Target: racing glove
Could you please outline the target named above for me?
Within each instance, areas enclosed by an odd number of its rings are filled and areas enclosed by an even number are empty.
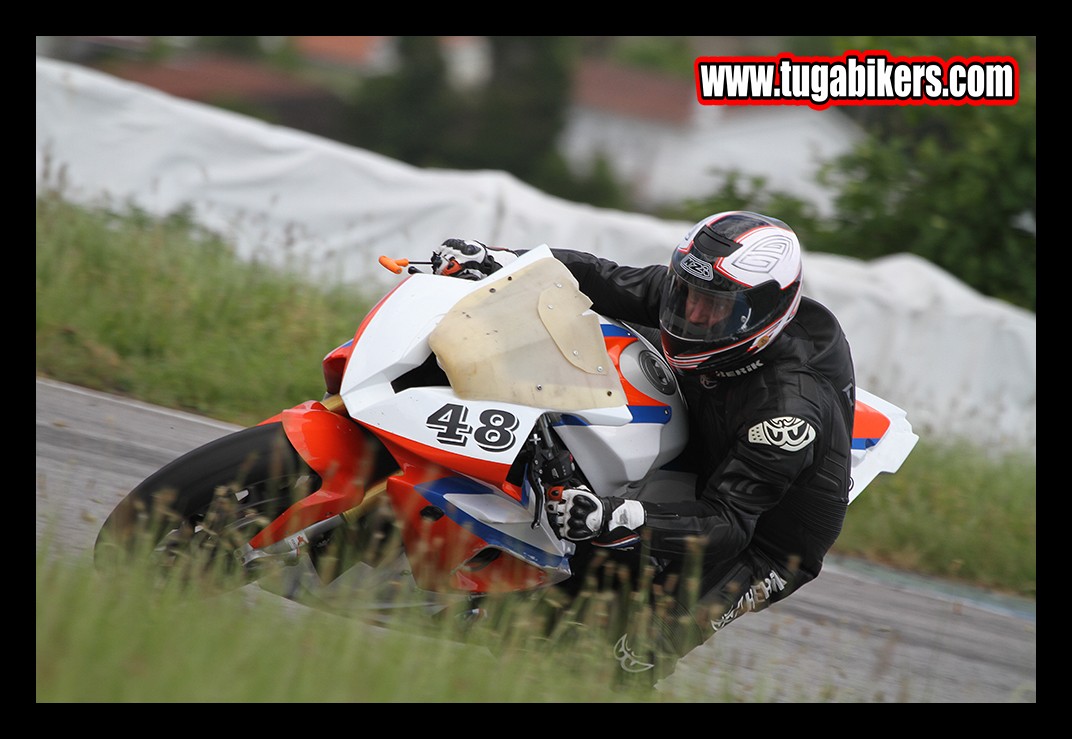
[[[478,241],[452,238],[446,240],[433,251],[431,261],[434,274],[453,276],[471,280],[478,280],[497,271],[517,258],[516,254],[504,249],[490,248]]]
[[[591,492],[588,488],[580,487],[549,493],[546,507],[549,520],[561,538],[573,541],[591,540],[595,546],[626,549],[635,545],[640,538],[636,530],[645,523],[645,511],[640,501],[613,497],[600,497]]]

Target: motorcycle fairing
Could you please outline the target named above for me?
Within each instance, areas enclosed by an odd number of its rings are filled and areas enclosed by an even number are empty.
[[[559,540],[547,526],[533,527],[534,511],[501,496],[492,488],[466,477],[449,474],[434,480],[426,480],[423,470],[410,466],[405,474],[388,479],[387,493],[401,525],[403,540],[414,579],[422,589],[491,593],[543,587],[565,579],[571,575],[568,556],[572,553],[572,544]]]
[[[621,376],[621,381],[626,393],[631,423],[613,426],[589,424],[572,414],[563,414],[555,420],[554,428],[571,452],[593,488],[609,495],[634,495],[647,475],[674,459],[684,450],[687,440],[687,411],[675,378],[662,356],[644,337],[619,322],[607,321],[601,327],[610,354]]]
[[[355,339],[351,338],[327,354],[322,361],[322,371],[325,383],[325,389],[328,394],[337,394],[340,390],[345,367],[352,353]]]
[[[423,460],[422,464],[433,468],[437,466],[479,479],[498,486],[503,486],[517,453],[524,441],[523,435],[519,434],[518,442],[497,459],[490,453],[477,454],[474,450],[468,449],[463,452],[449,450],[440,445],[423,443],[415,440],[411,434],[397,434],[380,427],[369,426],[370,430],[389,448],[397,460],[411,458]],[[535,413],[529,421],[527,428],[531,428],[535,421]]]
[[[320,488],[292,505],[248,542],[252,548],[260,548],[276,542],[315,523],[340,514],[358,505],[362,500],[374,465],[373,452],[362,430],[344,417],[330,411],[318,401],[309,401],[277,415],[289,442],[321,480]]]
[[[852,482],[849,493],[850,504],[879,474],[897,472],[920,438],[913,433],[904,410],[885,400],[857,386],[853,437],[851,454],[852,460]]]
[[[890,427],[891,421],[887,416],[857,398],[855,406],[854,425],[852,444],[852,450],[866,450],[876,445],[882,438]]]

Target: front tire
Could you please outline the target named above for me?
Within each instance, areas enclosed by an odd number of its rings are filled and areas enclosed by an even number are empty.
[[[143,562],[160,575],[236,587],[253,580],[259,574],[242,566],[236,552],[290,505],[320,487],[320,477],[308,467],[288,441],[280,423],[271,423],[240,430],[193,450],[160,469],[132,490],[108,516],[95,542],[94,561],[100,571],[114,571],[117,567]]]

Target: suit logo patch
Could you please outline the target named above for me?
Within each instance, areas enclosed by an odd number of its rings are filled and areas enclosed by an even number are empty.
[[[791,451],[797,451],[804,448],[814,440],[816,435],[814,428],[807,421],[794,417],[784,416],[771,419],[755,425],[748,432],[748,441],[755,444],[764,444],[776,446]]]

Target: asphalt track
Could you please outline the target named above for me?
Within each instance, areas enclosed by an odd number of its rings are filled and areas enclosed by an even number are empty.
[[[741,701],[766,702],[913,703],[1036,703],[1036,623],[1034,603],[1002,598],[848,560],[830,561],[821,576],[794,596],[761,613],[745,616],[683,660],[675,674],[658,685],[669,697],[680,695],[691,701],[701,700],[707,685],[713,695],[727,684]],[[157,468],[190,449],[236,428],[222,423],[38,378],[36,388],[36,523],[38,547],[45,540],[57,555],[88,556],[101,522],[127,490]]]

